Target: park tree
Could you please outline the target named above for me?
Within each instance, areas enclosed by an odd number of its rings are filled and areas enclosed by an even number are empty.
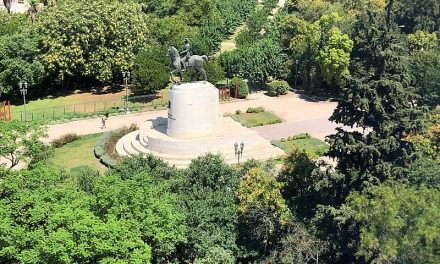
[[[413,84],[415,88],[416,93],[419,95],[418,104],[422,105],[426,105],[430,107],[435,107],[440,104],[440,55],[437,50],[418,51],[411,54],[411,68],[413,76]]]
[[[184,179],[181,184],[180,191],[187,217],[186,221],[187,229],[187,241],[183,248],[183,259],[189,262],[200,263],[222,263],[220,262],[208,262],[214,252],[221,252],[221,254],[227,256],[227,263],[235,263],[234,257],[237,252],[237,246],[235,242],[237,238],[236,227],[238,220],[238,210],[235,200],[235,192],[238,186],[237,173],[232,167],[225,163],[223,159],[217,155],[207,154],[192,161],[188,168],[184,172]]]
[[[48,72],[54,77],[61,81],[71,78],[87,78],[103,82],[110,81],[115,74],[119,74],[121,70],[132,69],[134,55],[148,43],[147,35],[148,31],[145,14],[141,10],[141,5],[127,2],[99,0],[93,2],[81,0],[82,1],[63,1],[56,5],[44,9],[39,15],[39,21],[33,31],[35,35],[40,36],[41,56],[42,63],[46,66]]]
[[[252,248],[258,252],[260,256],[265,256],[275,247],[283,230],[292,219],[292,215],[281,193],[282,183],[278,182],[274,176],[257,167],[258,168],[251,168],[243,178],[237,191],[237,196],[240,202],[239,207],[241,223],[241,232],[240,239],[244,246]]]
[[[177,256],[177,248],[181,243],[185,241],[185,215],[179,208],[178,197],[169,191],[170,185],[165,181],[160,181],[154,180],[150,173],[146,172],[137,173],[126,179],[122,178],[116,173],[110,173],[97,179],[93,192],[96,200],[95,208],[97,216],[103,219],[114,219],[118,221],[130,221],[135,223],[134,229],[139,233],[145,243],[152,247],[152,260],[155,262],[167,262],[174,261]]]
[[[320,202],[315,215],[322,236],[330,237],[330,255],[338,262],[354,261],[356,257],[356,244],[358,240],[358,225],[352,218],[342,222],[337,220],[350,212],[342,205],[352,191],[361,191],[372,185],[378,185],[389,179],[408,180],[408,169],[418,156],[415,145],[404,138],[408,135],[420,134],[424,129],[424,111],[415,105],[416,96],[411,85],[408,51],[403,38],[398,32],[398,28],[393,19],[392,7],[393,1],[390,1],[385,12],[370,10],[363,12],[354,26],[354,46],[351,65],[352,71],[347,86],[342,89],[337,107],[330,119],[347,127],[358,128],[354,131],[339,127],[337,133],[328,137],[330,147],[329,156],[338,159],[337,169],[336,173],[327,173],[318,186],[324,186],[328,196]]]
[[[440,259],[438,248],[440,244],[440,226],[437,220],[440,216],[440,193],[438,189],[430,189],[424,186],[418,187],[412,187],[396,182],[389,181],[378,186],[372,186],[361,192],[354,192],[348,196],[346,204],[348,210],[360,227],[359,241],[356,254],[367,262],[372,263],[438,263]]]
[[[394,9],[395,13],[397,22],[406,33],[412,33],[418,30],[426,31],[430,32],[437,31],[440,26],[440,2],[436,0],[400,0],[395,2]]]
[[[28,27],[30,22],[26,15],[25,14],[17,13],[13,13],[9,14],[5,11],[2,9],[0,9],[0,36],[10,36],[16,34],[21,33]]]
[[[0,138],[0,156],[9,161],[11,163],[7,166],[11,168],[15,167],[20,161],[30,162],[35,158],[44,159],[44,152],[48,150],[42,144],[39,140],[47,135],[46,127],[36,122],[24,122],[14,119],[10,121],[0,121],[0,134],[2,135]]]
[[[344,34],[337,28],[332,28],[327,43],[319,53],[319,57],[318,58],[321,70],[323,76],[326,80],[328,84],[336,83],[337,85],[342,86],[343,84],[343,77],[349,76],[349,71],[348,69],[350,61],[350,53],[352,49],[353,45],[353,41],[349,39],[348,35]]]
[[[435,50],[438,46],[437,41],[438,43],[438,39],[436,34],[418,30],[413,34],[408,34],[407,36],[409,44],[409,49],[414,52],[421,51],[430,51]]]
[[[302,224],[298,221],[290,223],[281,237],[279,242],[275,249],[270,252],[270,255],[260,262],[263,264],[269,264],[273,263],[284,264],[299,263],[297,264],[319,263],[320,259],[324,259],[323,255],[327,250],[327,242],[319,239],[315,236]]]
[[[270,39],[263,39],[249,46],[234,51],[222,53],[219,61],[229,77],[232,73],[239,76],[246,78],[255,83],[264,84],[270,77],[277,78],[281,78],[285,73],[284,65],[286,60],[286,56],[279,44]]]
[[[345,19],[335,12],[331,13],[322,15],[319,19],[313,23],[309,23],[294,15],[287,16],[281,21],[281,26],[289,41],[290,60],[293,61],[297,60],[299,63],[301,74],[306,91],[310,93],[316,93],[325,80],[330,89],[330,93],[336,91],[336,87],[342,87],[343,81],[349,74],[350,53],[352,49],[353,43],[349,36],[341,31],[337,26]],[[295,73],[296,68],[291,71]],[[296,63],[291,66],[296,67]]]
[[[65,171],[61,171],[45,164],[41,164],[32,170],[8,171],[1,176],[0,190],[0,262],[5,263],[76,263],[83,262],[106,263],[128,262],[135,263],[149,263],[151,259],[151,247],[142,240],[143,236],[137,222],[130,219],[117,219],[111,216],[104,218],[97,216],[94,212],[95,200],[93,196],[77,189],[69,184],[69,177]]]
[[[355,48],[353,53],[355,57],[354,74],[347,87],[342,90],[338,105],[330,119],[342,125],[364,129],[371,129],[371,132],[353,131],[338,129],[337,133],[329,138],[330,148],[329,156],[338,158],[338,170],[346,176],[344,191],[341,195],[342,200],[352,190],[360,190],[366,182],[376,184],[393,177],[401,178],[405,176],[404,169],[415,159],[413,144],[404,140],[405,135],[416,134],[424,129],[422,112],[413,103],[415,98],[411,86],[411,76],[407,51],[401,37],[397,32],[397,26],[388,18],[392,16],[369,10],[361,15],[355,27]],[[392,12],[392,6],[387,6],[388,12]]]
[[[17,88],[19,81],[26,81],[32,88],[41,83],[42,80],[45,74],[43,65],[38,58],[38,51],[37,42],[27,34],[15,34],[13,35],[0,37],[0,83],[2,83],[5,89],[5,92],[13,93],[14,88]]]
[[[166,57],[166,48],[159,45],[152,45],[145,48],[137,54],[134,60],[132,73],[135,84],[135,91],[138,92],[148,93],[152,93],[165,87],[168,82],[170,77],[168,68],[169,58]]]

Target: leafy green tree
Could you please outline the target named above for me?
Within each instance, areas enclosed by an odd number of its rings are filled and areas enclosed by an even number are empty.
[[[225,79],[225,73],[223,69],[217,60],[210,60],[212,61],[208,61],[205,65],[205,68],[208,80],[210,82],[214,84],[215,84],[220,81]]]
[[[212,256],[212,252],[219,251],[229,257],[224,261],[235,262],[232,257],[236,255],[237,247],[235,242],[237,238],[236,227],[238,220],[238,210],[235,200],[235,192],[238,186],[237,174],[235,170],[224,162],[224,160],[218,155],[207,154],[192,161],[190,165],[185,171],[185,179],[182,183],[180,190],[181,196],[187,216],[187,242],[183,248],[183,259],[189,262],[193,262],[196,260],[206,263]]]
[[[105,219],[114,219],[124,221],[133,221],[137,224],[137,229],[140,233],[143,241],[152,246],[152,257],[154,261],[161,262],[167,262],[176,259],[176,249],[179,244],[185,241],[185,214],[179,209],[176,195],[169,192],[169,183],[162,181],[155,181],[151,175],[147,172],[133,174],[129,179],[124,179],[116,174],[108,174],[97,179],[93,193],[96,198],[95,208],[98,216]]]
[[[404,26],[402,28],[405,32],[410,33],[420,30],[432,32],[438,30],[440,25],[440,3],[435,0],[400,0],[395,2],[395,11],[396,19],[398,24]]]
[[[325,77],[328,84],[332,84],[334,82],[340,86],[342,86],[343,82],[342,78],[349,75],[349,71],[348,69],[350,61],[350,53],[352,49],[353,45],[353,41],[349,39],[348,35],[344,34],[337,28],[332,28],[329,37],[328,42],[319,53],[319,57],[318,58],[323,76]]]
[[[300,62],[300,69],[306,92],[313,93],[318,91],[324,81],[333,89],[329,91],[336,91],[335,86],[339,87],[343,85],[343,79],[349,75],[350,52],[352,51],[353,42],[348,35],[343,33],[338,27],[340,23],[345,19],[337,13],[334,12],[322,15],[320,19],[311,24],[307,23],[296,16],[287,16],[281,23],[284,33],[290,35],[289,48],[292,55],[291,61],[296,60]],[[294,64],[292,69],[296,75],[296,64]]]
[[[400,36],[396,33],[397,27],[382,14],[369,11],[361,16],[355,27],[357,33],[354,52],[355,60],[353,77],[350,81],[350,85],[342,90],[338,105],[330,120],[348,126],[363,129],[371,128],[371,132],[365,133],[341,129],[329,138],[330,146],[330,156],[338,159],[338,168],[345,176],[345,186],[341,195],[342,200],[352,190],[361,190],[365,183],[377,184],[391,177],[404,177],[405,168],[415,159],[413,144],[403,139],[407,134],[416,134],[423,130],[423,112],[413,105],[414,96],[412,92],[411,81],[407,52]],[[393,9],[388,5],[388,12]]]
[[[289,223],[288,230],[281,238],[277,247],[271,251],[270,255],[260,263],[267,264],[274,263],[285,264],[296,263],[300,264],[313,263],[319,263],[320,258],[322,258],[322,254],[326,252],[327,243],[318,239],[312,234],[302,225],[299,223],[293,222],[295,223]]]
[[[427,50],[425,51],[433,50],[438,46],[437,41],[438,41],[437,36],[435,33],[430,33],[418,30],[413,34],[408,34],[409,49],[412,51],[422,51]]]
[[[0,183],[0,263],[118,263],[124,262],[137,263],[149,263],[151,258],[151,247],[144,242],[140,227],[131,219],[120,219],[110,216],[106,219],[98,217],[93,211],[95,202],[93,197],[63,182],[68,176],[63,171],[59,171],[49,166],[43,164],[32,170],[23,170],[18,172],[8,171]]]
[[[419,188],[412,187],[396,182],[388,182],[377,186],[371,187],[362,192],[354,192],[348,196],[346,205],[350,208],[354,218],[360,225],[360,239],[357,249],[357,255],[364,258],[366,262],[377,263],[438,263],[440,259],[438,248],[440,244],[440,226],[437,220],[440,216],[440,192],[436,189],[430,189],[423,186]]]
[[[42,153],[45,149],[40,141],[42,137],[46,136],[47,130],[45,126],[35,122],[22,122],[15,119],[11,121],[0,121],[0,134],[2,135],[0,138],[0,156],[9,161],[10,163],[10,168],[15,167],[21,160],[29,162],[33,159],[41,156]]]
[[[241,239],[246,246],[255,246],[261,255],[266,255],[276,244],[284,226],[291,221],[292,215],[281,194],[282,183],[278,182],[274,176],[269,174],[260,168],[251,168],[241,182],[237,192],[237,196],[240,203],[239,209],[241,214],[242,230]]]
[[[411,62],[413,78],[413,83],[417,93],[420,97],[418,101],[419,105],[427,105],[431,107],[434,107],[440,104],[440,54],[435,50],[431,51],[421,51],[411,53],[412,64]]]
[[[149,35],[156,40],[160,44],[167,48],[172,45],[179,49],[183,48],[183,42],[184,38],[188,38],[192,42],[196,37],[198,33],[197,28],[187,25],[181,16],[173,15],[175,16],[170,16],[159,19],[160,18],[151,18],[149,28]]]
[[[380,12],[370,9],[362,13],[354,26],[354,45],[349,83],[341,92],[337,107],[330,119],[342,125],[358,128],[354,131],[342,128],[328,139],[330,146],[329,156],[338,159],[337,173],[328,173],[318,186],[324,186],[328,195],[321,201],[315,216],[322,236],[330,237],[330,255],[338,262],[356,261],[356,244],[358,240],[358,229],[355,221],[348,219],[342,223],[338,219],[346,217],[349,213],[342,205],[349,194],[354,191],[361,191],[370,185],[377,185],[389,179],[407,180],[409,166],[418,156],[415,145],[404,138],[408,135],[420,134],[424,129],[424,111],[414,104],[416,97],[411,86],[411,76],[408,53],[403,37],[398,32],[398,28],[393,19],[393,1],[389,1],[385,12]]]
[[[20,33],[28,27],[30,22],[25,14],[17,13],[13,13],[9,14],[3,10],[1,8],[0,10],[0,36],[8,36]]]
[[[37,57],[38,51],[37,42],[26,34],[16,34],[14,35],[0,37],[0,82],[4,86],[5,92],[13,93],[13,89],[17,87],[20,81],[26,81],[31,88],[39,84],[40,84],[45,74],[43,65]]]
[[[167,65],[168,65],[169,60],[166,56],[166,49],[161,46],[155,45],[146,48],[137,54],[135,58],[132,72],[135,84],[135,91],[137,92],[152,93],[165,87],[168,82],[170,78]]]
[[[62,81],[71,77],[90,78],[103,82],[111,80],[114,74],[119,74],[122,70],[131,69],[134,56],[147,42],[147,36],[148,30],[146,22],[146,15],[142,13],[140,5],[126,2],[101,0],[91,2],[82,0],[80,1],[62,1],[58,4],[44,9],[39,16],[39,21],[36,25],[34,32],[37,36],[41,36],[41,59],[50,74]]]
[[[241,65],[241,55],[239,52],[233,51],[229,51],[227,52],[221,53],[219,57],[219,62],[222,67],[225,71],[226,77],[231,78],[240,73]]]

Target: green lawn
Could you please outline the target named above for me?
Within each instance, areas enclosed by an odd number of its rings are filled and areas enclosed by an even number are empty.
[[[270,112],[264,111],[265,112],[253,113],[247,113],[235,114],[231,116],[235,121],[240,122],[243,126],[248,127],[252,127],[261,126],[278,123],[281,123],[281,119],[277,116],[274,114]]]
[[[69,170],[76,167],[81,166],[89,166],[100,171],[105,171],[106,167],[99,162],[94,153],[94,148],[97,140],[101,137],[102,133],[94,134],[83,136],[79,139],[54,150],[54,155],[51,161],[55,164]]]
[[[89,115],[95,113],[111,112],[118,108],[122,109],[125,105],[123,94],[111,94],[93,95],[89,93],[85,93],[83,94],[75,94],[61,97],[40,99],[27,102],[26,106],[27,118],[28,120],[51,119],[62,119],[70,115],[80,116],[83,115]],[[160,107],[166,106],[168,101],[168,88],[160,90],[157,94],[158,98],[153,100],[146,98],[136,98],[132,100],[132,96],[129,97],[130,99],[128,103],[129,108],[134,109],[154,109]],[[24,120],[24,105],[11,105],[12,118]]]
[[[273,140],[271,143],[276,146],[281,148],[287,153],[294,147],[301,149],[304,149],[312,154],[317,156],[321,156],[325,154],[329,150],[329,146],[323,141],[312,137],[307,134],[298,134],[300,135],[293,136],[286,139],[277,140]]]

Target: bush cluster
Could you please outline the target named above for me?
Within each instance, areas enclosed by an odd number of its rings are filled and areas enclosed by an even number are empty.
[[[246,110],[246,113],[258,113],[265,112],[265,108],[261,106],[257,107],[254,107],[256,108],[250,107]]]
[[[97,142],[94,150],[96,157],[100,159],[101,163],[111,168],[117,168],[117,165],[121,158],[115,151],[115,146],[119,139],[125,135],[138,129],[137,125],[133,124],[128,127],[124,127],[109,133],[105,133]]]
[[[100,159],[100,162],[106,166],[112,168],[116,168],[117,166],[117,160],[115,160],[105,153],[105,145],[106,145],[111,134],[110,132],[102,135],[98,140],[95,146],[94,153],[95,151],[95,156]]]
[[[56,139],[52,142],[52,146],[55,148],[59,148],[67,144],[79,139],[80,138],[77,134],[71,133],[64,135],[57,139]]]
[[[249,93],[249,88],[247,82],[237,77],[235,77],[231,79],[232,89],[231,94],[235,97],[242,99],[246,98]],[[238,86],[237,89],[237,95],[235,95],[235,84],[236,82]]]
[[[283,95],[287,94],[287,93],[289,89],[290,88],[288,83],[286,81],[282,80],[278,81],[274,81],[270,83],[267,84],[267,91],[270,96],[276,96]]]
[[[295,135],[287,137],[288,138],[281,138],[281,142],[290,141],[292,141],[302,139],[309,139],[311,138],[310,134],[306,133],[301,133],[296,135]]]

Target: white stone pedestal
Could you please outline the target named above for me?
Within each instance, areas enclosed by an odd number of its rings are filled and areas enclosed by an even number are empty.
[[[174,138],[178,138],[182,139],[187,138],[195,138],[215,134],[219,127],[219,120],[220,116],[219,105],[219,97],[218,90],[215,86],[208,82],[200,82],[185,83],[180,85],[174,85],[169,92],[168,124],[167,129],[167,135]]]
[[[240,158],[241,162],[251,159],[264,160],[285,154],[282,150],[273,146],[255,131],[242,126],[229,117],[220,117],[218,89],[208,82],[194,82],[173,86],[169,93],[168,119],[160,118],[148,121],[138,130],[124,136],[116,143],[116,152],[123,156],[145,154],[152,154],[180,168],[186,168],[192,160],[206,153],[218,153],[222,155],[227,163],[232,164],[238,162],[234,147],[235,143],[244,143],[244,152]]]

